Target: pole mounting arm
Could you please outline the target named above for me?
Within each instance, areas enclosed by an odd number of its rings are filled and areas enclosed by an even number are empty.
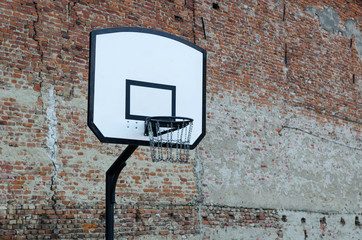
[[[136,149],[137,149],[138,145],[129,145],[122,153],[106,172],[106,240],[114,240],[114,211],[115,195],[115,191],[118,177],[120,173],[126,165],[126,162]]]

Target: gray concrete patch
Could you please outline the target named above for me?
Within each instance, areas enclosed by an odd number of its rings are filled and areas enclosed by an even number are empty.
[[[311,16],[317,15],[319,18],[319,23],[322,28],[330,33],[335,34],[341,32],[345,38],[350,39],[355,38],[354,45],[358,53],[358,57],[362,60],[362,37],[360,29],[356,26],[356,22],[352,19],[348,19],[348,20],[344,22],[344,26],[340,26],[338,13],[331,7],[328,7],[321,11],[313,7],[306,9],[305,12]]]

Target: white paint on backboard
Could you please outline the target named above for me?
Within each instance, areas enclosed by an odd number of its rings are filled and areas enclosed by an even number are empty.
[[[128,127],[134,120],[126,119],[126,100],[125,95],[127,79],[156,84],[172,85],[176,87],[176,116],[188,117],[194,119],[193,133],[191,139],[191,146],[202,133],[203,121],[203,93],[204,56],[202,52],[181,42],[174,39],[155,34],[141,32],[123,31],[100,34],[96,35],[94,74],[94,107],[93,122],[104,137],[148,141],[148,137],[144,136],[144,130],[143,121],[137,121],[137,130]],[[148,116],[161,115],[170,115],[171,103],[171,91],[135,86],[131,86],[130,110],[132,114]]]
[[[172,92],[169,90],[160,89],[137,86],[130,86],[130,114],[134,115],[153,116],[172,116]],[[144,101],[145,98],[148,101]]]

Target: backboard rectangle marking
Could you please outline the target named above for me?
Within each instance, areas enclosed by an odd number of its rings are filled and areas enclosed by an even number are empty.
[[[158,115],[175,116],[176,114],[176,86],[163,84],[153,83],[126,79],[126,102],[125,111],[126,119],[135,120],[145,120],[146,117]],[[155,109],[154,105],[158,106]]]

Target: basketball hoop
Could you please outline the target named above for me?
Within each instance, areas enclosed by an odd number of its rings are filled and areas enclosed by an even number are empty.
[[[106,172],[106,240],[114,240],[114,206],[116,198],[116,188],[118,176],[126,165],[127,160],[139,146],[151,146],[152,161],[188,162],[189,150],[195,148],[204,137],[206,133],[206,63],[207,55],[206,50],[180,37],[164,32],[151,29],[130,27],[121,27],[94,30],[90,33],[89,60],[89,75],[88,116],[87,122],[89,127],[100,141],[104,143],[110,143],[129,144],[122,153]],[[175,115],[192,117],[191,118],[177,117],[166,117]],[[167,116],[165,117],[151,117],[146,120],[147,116]]]
[[[158,116],[156,117],[150,117],[146,118],[145,125],[145,135],[149,136],[150,142],[151,157],[153,162],[165,161],[170,162],[188,162],[190,146],[190,141],[193,124],[193,119],[184,117]]]

